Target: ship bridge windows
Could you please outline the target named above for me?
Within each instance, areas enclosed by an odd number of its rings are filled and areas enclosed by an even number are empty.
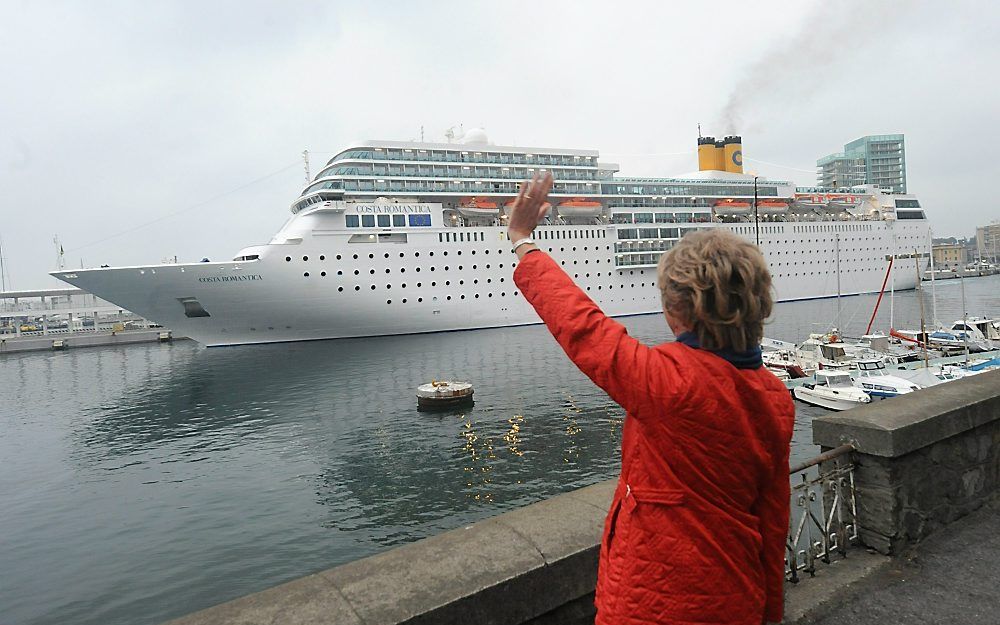
[[[408,217],[409,226],[414,227],[427,227],[431,226],[431,214],[410,214]]]
[[[910,219],[925,219],[924,211],[920,210],[897,210],[896,214],[897,218],[901,220]],[[902,200],[897,200],[898,202]]]

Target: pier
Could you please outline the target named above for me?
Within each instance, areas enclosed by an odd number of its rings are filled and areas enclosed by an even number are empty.
[[[111,345],[174,340],[175,337],[170,330],[157,326],[134,314],[81,289],[75,288],[59,288],[43,290],[0,291],[0,354],[44,350],[59,350],[80,347]]]
[[[812,421],[814,442],[822,448],[821,456],[790,469],[793,491],[792,514],[786,559],[786,623],[903,622],[908,614],[919,614],[922,622],[972,623],[995,607],[995,594],[968,590],[989,587],[1000,543],[993,534],[1000,493],[1000,372],[990,372]],[[451,531],[305,577],[169,622],[173,625],[257,623],[332,623],[382,625],[409,623],[582,624],[594,622],[593,598],[601,530],[616,482],[608,481],[564,494]],[[923,569],[914,572],[913,561],[925,557]],[[973,571],[982,571],[985,579],[965,579]],[[877,589],[877,610],[867,610]]]

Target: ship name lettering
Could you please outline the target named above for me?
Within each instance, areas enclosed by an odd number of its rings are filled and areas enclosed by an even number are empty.
[[[203,283],[226,282],[232,282],[255,281],[262,280],[262,276],[258,274],[248,274],[246,275],[224,276],[218,276],[202,277],[198,278],[198,281]]]
[[[359,214],[412,213],[428,213],[430,208],[425,205],[417,204],[389,204],[385,205],[379,204],[355,204],[355,212]]]

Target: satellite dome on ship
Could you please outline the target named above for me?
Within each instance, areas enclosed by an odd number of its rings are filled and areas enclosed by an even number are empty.
[[[489,144],[488,136],[483,128],[473,128],[466,132],[463,138],[463,142],[466,144]]]

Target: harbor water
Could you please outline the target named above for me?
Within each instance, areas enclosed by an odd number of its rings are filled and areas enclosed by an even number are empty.
[[[0,624],[149,625],[617,475],[623,412],[568,361],[542,325],[451,333],[206,349],[190,341],[0,356],[0,497]],[[864,332],[876,298],[872,296],[778,304],[767,335],[793,342],[836,325],[849,337]],[[435,377],[473,381],[476,406],[437,414],[417,411],[414,389]],[[936,284],[936,307],[927,284],[922,296],[928,327],[934,314],[947,326],[963,315],[959,279]],[[968,314],[1000,313],[1000,275],[965,280]],[[670,339],[662,316],[647,315],[622,319],[632,334],[650,345]],[[811,444],[810,418],[824,411],[799,405],[792,458],[805,459],[818,452]],[[919,293],[906,291],[892,298],[896,328],[919,328]],[[888,331],[890,301],[887,293],[874,328]]]

